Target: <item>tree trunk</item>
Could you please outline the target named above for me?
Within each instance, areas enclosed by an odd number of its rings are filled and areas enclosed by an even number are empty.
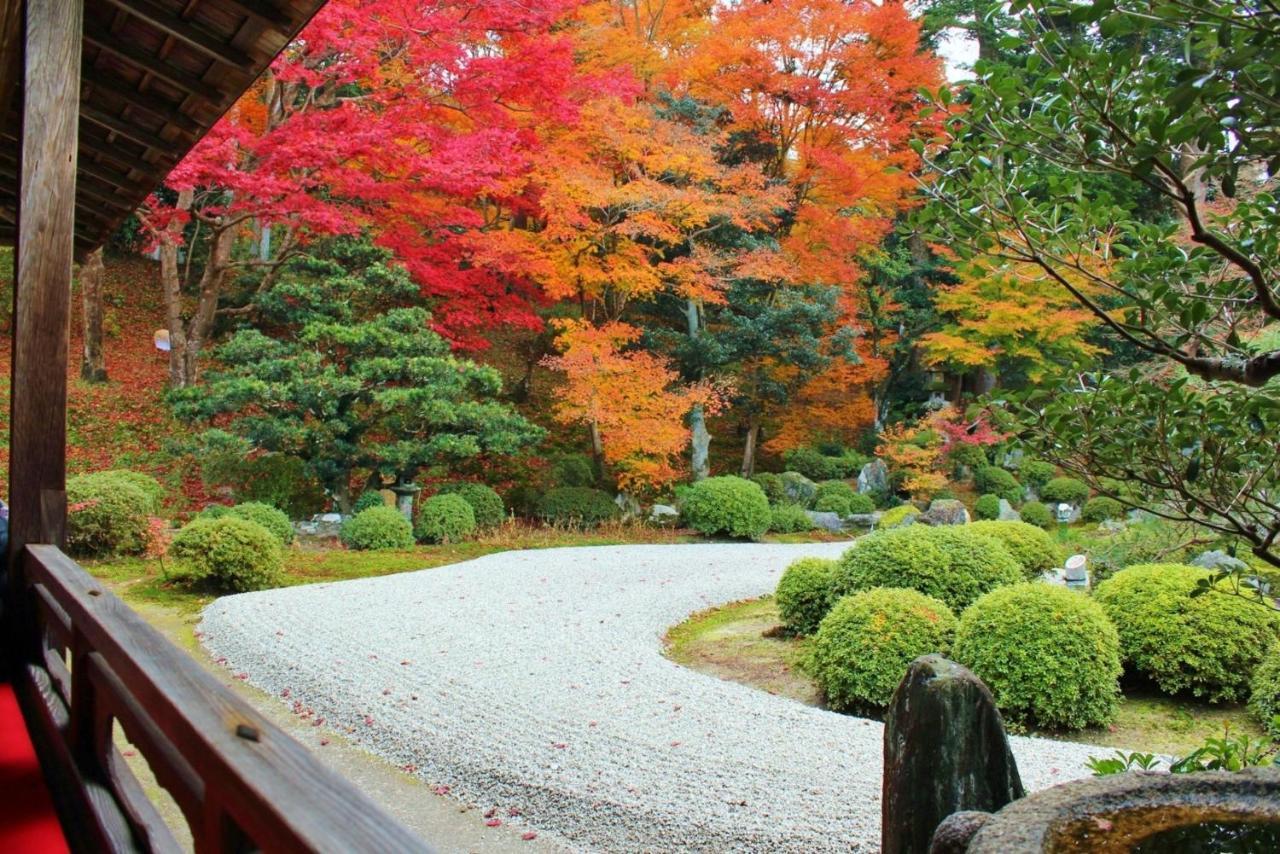
[[[692,409],[690,415],[691,437],[691,462],[692,476],[695,481],[707,478],[710,474],[709,465],[709,446],[712,438],[707,428],[704,408],[700,403]],[[686,301],[686,315],[689,338],[697,338],[701,328],[699,304],[691,298]]]
[[[603,443],[598,424],[593,421],[589,425],[589,432],[592,448],[592,452],[596,465],[597,471],[603,473],[604,469]]]
[[[350,478],[349,473],[344,473],[333,484],[330,491],[339,512],[345,515],[350,515],[353,508],[350,486]]]
[[[230,264],[235,235],[234,227],[221,226],[215,228],[211,237],[209,257],[201,278],[197,306],[188,326],[183,357],[183,365],[186,385],[194,385],[199,379],[199,358],[205,344],[211,336],[219,298],[230,271]]]
[[[754,472],[756,449],[760,428],[760,419],[758,414],[751,414],[749,418],[741,472],[742,477],[747,478],[751,477]]]
[[[182,294],[181,281],[178,265],[178,245],[182,230],[182,225],[176,218],[166,226],[165,232],[161,235],[159,249],[162,287],[170,346],[169,359],[169,383],[171,388],[182,388],[188,384],[185,368],[186,339],[182,314]],[[177,203],[178,210],[189,211],[193,203],[193,190],[186,189],[179,192]]]
[[[107,380],[103,342],[103,318],[102,285],[104,274],[102,249],[98,248],[88,255],[80,270],[80,280],[82,300],[83,343],[83,355],[80,376],[86,381],[99,383]]]

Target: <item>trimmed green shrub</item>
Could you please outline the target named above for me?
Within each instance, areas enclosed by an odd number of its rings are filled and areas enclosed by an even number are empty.
[[[990,462],[983,447],[979,445],[964,443],[951,444],[947,452],[947,460],[957,469],[961,466],[965,466],[975,472],[982,467],[988,466]]]
[[[1020,508],[1019,513],[1022,521],[1048,531],[1056,528],[1058,524],[1052,511],[1044,504],[1040,502],[1028,502]]]
[[[152,476],[144,473],[123,469],[114,469],[97,473],[101,476],[108,477],[132,484],[144,493],[149,499],[149,515],[160,515],[167,490]]]
[[[813,509],[820,512],[830,512],[842,517],[848,516],[850,512],[850,506],[848,497],[832,493],[818,497],[815,501]]]
[[[413,530],[415,538],[421,542],[445,544],[460,542],[472,534],[477,528],[474,506],[460,494],[442,493],[423,501],[419,507]]]
[[[348,548],[356,550],[406,549],[415,545],[412,525],[397,509],[389,506],[369,508],[345,521],[340,528],[340,539]]]
[[[841,480],[827,480],[816,485],[815,501],[819,501],[828,496],[836,496],[842,499],[847,503],[858,493],[848,482]]]
[[[1105,496],[1098,496],[1088,500],[1084,505],[1081,512],[1081,517],[1084,522],[1099,523],[1113,519],[1122,519],[1125,514],[1125,507],[1118,500]]]
[[[1037,460],[1024,460],[1019,466],[1018,474],[1022,481],[1036,490],[1037,494],[1051,480],[1058,475],[1056,467],[1049,463]]]
[[[909,524],[908,520],[920,515],[920,510],[912,504],[903,504],[885,511],[876,525],[877,529],[892,529]]]
[[[388,506],[381,492],[376,490],[365,490],[354,503],[352,511],[354,515],[372,507]]]
[[[1060,565],[1061,556],[1059,547],[1052,537],[1043,529],[1021,521],[982,520],[971,523],[970,528],[979,533],[992,536],[999,540],[1022,566],[1028,580],[1036,580],[1045,572]]]
[[[761,487],[770,503],[775,504],[785,501],[786,497],[785,489],[782,479],[778,474],[770,473],[758,473],[752,476],[751,481]]]
[[[484,484],[473,482],[459,482],[441,486],[436,494],[456,494],[465,500],[473,510],[475,526],[481,528],[491,528],[502,524],[506,518],[506,509],[500,496],[491,488]]]
[[[1090,492],[1089,487],[1082,481],[1068,477],[1057,477],[1046,483],[1039,493],[1041,500],[1049,504],[1064,503],[1075,505],[1081,505],[1088,499]]]
[[[833,709],[884,708],[904,676],[911,661],[922,655],[949,652],[957,624],[954,614],[943,602],[914,590],[879,587],[839,599],[821,622],[814,638],[810,669]]]
[[[789,503],[781,503],[772,507],[770,513],[770,521],[768,530],[775,533],[797,533],[811,530],[815,527],[813,522],[801,506]]]
[[[272,506],[258,502],[247,502],[228,508],[227,515],[257,523],[269,531],[278,539],[282,546],[292,544],[294,537],[294,531],[291,521],[284,512]]]
[[[817,493],[817,484],[799,472],[785,471],[780,476],[784,492],[784,500],[799,504],[803,507],[808,508],[812,507]]]
[[[1251,680],[1251,693],[1249,703],[1249,710],[1263,727],[1275,738],[1280,738],[1280,724],[1275,720],[1280,714],[1280,642],[1271,647],[1255,670]]]
[[[74,556],[99,556],[136,554],[145,550],[148,540],[149,518],[153,515],[154,501],[132,478],[123,478],[113,472],[101,472],[68,478],[66,484],[68,509],[67,526],[67,551]]]
[[[815,481],[835,480],[855,476],[868,459],[853,451],[843,451],[837,455],[826,454],[817,449],[808,447],[790,449],[782,454],[786,470],[798,472]]]
[[[704,479],[693,484],[681,508],[682,515],[691,527],[706,535],[724,534],[732,537],[757,538],[768,530],[772,520],[768,501],[760,487],[748,480],[733,476],[721,476]]]
[[[559,487],[592,487],[596,481],[595,466],[590,457],[580,454],[569,454],[558,459],[552,467],[552,479]]]
[[[180,530],[171,543],[168,553],[190,577],[196,580],[206,581],[221,590],[241,592],[263,589],[278,585],[282,579],[283,567],[280,541],[276,535],[258,523],[244,518],[229,515],[219,518],[198,518]]]
[[[814,632],[833,604],[831,583],[837,563],[833,560],[813,557],[805,557],[792,562],[784,572],[776,589],[775,598],[783,626],[796,635],[808,635]]]
[[[1124,569],[1097,586],[1094,596],[1118,628],[1125,661],[1133,670],[1151,679],[1165,694],[1187,691],[1212,703],[1245,699],[1253,671],[1280,636],[1280,614],[1220,590],[1193,597],[1198,581],[1212,577],[1210,570],[1175,564],[1141,564]]]
[[[974,480],[975,489],[982,494],[989,493],[1004,498],[1014,505],[1022,502],[1024,489],[1010,472],[994,466],[985,466],[975,471]]]
[[[537,517],[548,524],[558,524],[581,528],[592,527],[620,516],[619,508],[607,493],[591,487],[560,487],[551,490],[542,496],[537,505]]]
[[[858,515],[862,515],[874,513],[876,509],[876,505],[874,499],[869,495],[855,492],[851,497],[849,501],[849,506],[850,514]]]
[[[535,487],[528,485],[522,485],[514,488],[507,495],[507,504],[518,517],[529,519],[536,518],[538,505],[542,497],[543,493]]]
[[[954,658],[979,676],[989,686],[1001,711],[1013,719],[1046,727],[1072,729],[1105,724],[1115,718],[1120,694],[1118,680],[1122,672],[1119,637],[1103,608],[1082,593],[1042,583],[1024,583],[997,589],[981,597],[962,614],[954,646]]]
[[[882,586],[910,588],[939,599],[958,612],[983,594],[997,587],[1022,582],[1025,570],[999,539],[974,530],[972,525],[929,526],[912,525],[904,528],[873,532],[862,538],[842,555],[832,587],[838,596]]]
[[[220,504],[210,504],[201,509],[196,518],[205,519],[211,519],[222,518],[231,514],[231,506]]]
[[[980,520],[994,520],[998,519],[1000,511],[1000,497],[996,495],[988,493],[980,496],[974,506],[974,516]]]

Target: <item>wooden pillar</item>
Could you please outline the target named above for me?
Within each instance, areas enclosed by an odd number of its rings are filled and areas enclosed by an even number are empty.
[[[29,543],[63,544],[66,523],[65,458],[67,377],[81,51],[82,0],[26,0],[25,11],[20,179],[15,267],[10,453],[10,555],[15,556]]]

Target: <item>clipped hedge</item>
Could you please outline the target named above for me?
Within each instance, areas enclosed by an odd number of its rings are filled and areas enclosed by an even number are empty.
[[[1255,670],[1251,680],[1249,710],[1263,727],[1275,738],[1280,738],[1280,723],[1276,720],[1280,713],[1280,642],[1271,647]]]
[[[376,490],[365,490],[357,499],[354,503],[352,511],[353,515],[373,507],[387,506],[386,502],[381,492]]]
[[[589,456],[579,454],[570,454],[557,459],[552,468],[552,477],[555,484],[561,487],[592,487],[596,481],[595,465]]]
[[[768,530],[775,533],[797,533],[811,530],[815,527],[813,522],[801,506],[789,503],[781,503],[772,507],[770,513],[770,521]]]
[[[114,469],[96,473],[100,476],[107,477],[129,483],[141,490],[147,497],[149,504],[148,512],[152,515],[157,515],[161,512],[166,492],[164,487],[152,476],[144,473],[123,469]]]
[[[1022,481],[1036,490],[1037,494],[1051,480],[1057,476],[1057,469],[1052,464],[1038,460],[1024,460],[1019,467],[1019,475]]]
[[[618,506],[606,492],[590,487],[558,487],[547,492],[538,500],[536,510],[537,517],[547,524],[569,526],[579,528],[593,527],[616,518],[621,514]]]
[[[722,476],[703,479],[693,484],[684,500],[681,510],[683,518],[691,527],[706,535],[720,534],[743,538],[757,538],[768,530],[772,520],[769,502],[759,486],[743,478],[732,476]]]
[[[920,510],[912,504],[903,504],[885,511],[877,523],[877,529],[891,529],[901,527],[910,524],[908,520],[920,515]]]
[[[470,506],[473,512],[475,528],[492,528],[500,525],[506,520],[506,508],[498,493],[486,485],[474,482],[460,482],[443,485],[436,494],[454,494],[464,499]]]
[[[985,466],[975,470],[974,481],[975,489],[982,494],[989,493],[1004,498],[1013,504],[1020,504],[1023,498],[1024,489],[1014,476],[1004,469],[994,466]]]
[[[90,557],[137,554],[146,548],[148,541],[149,519],[154,513],[156,506],[153,496],[139,486],[136,478],[122,477],[119,472],[106,471],[67,478],[66,485],[68,510],[67,525],[67,548],[70,555]]]
[[[876,509],[876,504],[873,498],[869,494],[855,493],[850,499],[849,504],[850,514],[857,515],[862,515],[874,513]]]
[[[1084,522],[1099,523],[1109,520],[1123,518],[1125,514],[1125,506],[1117,500],[1106,496],[1098,496],[1088,500],[1084,505],[1081,511],[1081,517]]]
[[[1193,597],[1198,581],[1212,577],[1210,570],[1175,564],[1140,564],[1126,568],[1097,586],[1094,596],[1118,628],[1125,662],[1135,671],[1151,679],[1164,693],[1175,694],[1186,691],[1212,702],[1228,702],[1246,699],[1252,673],[1280,636],[1280,614],[1220,590]]]
[[[857,494],[856,490],[847,482],[842,480],[827,480],[817,484],[815,495],[815,509],[821,509],[816,507],[817,503],[822,502],[824,498],[834,497],[838,499],[841,504],[847,506]]]
[[[1089,487],[1082,481],[1068,477],[1057,477],[1047,482],[1039,492],[1041,500],[1051,504],[1064,503],[1074,505],[1081,505],[1089,498],[1090,492]]]
[[[413,525],[395,508],[384,506],[368,508],[343,523],[340,530],[340,539],[348,548],[358,550],[407,549],[414,545]]]
[[[282,511],[272,506],[259,502],[246,502],[227,509],[227,515],[257,523],[273,534],[282,545],[290,545],[294,539],[294,529],[289,517]]]
[[[975,503],[974,508],[974,517],[980,520],[994,520],[998,519],[1000,511],[1000,497],[994,494],[989,493],[980,496]]]
[[[786,500],[785,488],[781,476],[774,473],[757,473],[750,478],[752,482],[756,483],[762,490],[771,504],[781,503]]]
[[[1043,583],[1024,583],[997,589],[979,598],[961,617],[954,647],[954,658],[979,676],[989,686],[1001,711],[1015,720],[1044,727],[1073,729],[1106,724],[1115,717],[1120,695],[1118,680],[1122,672],[1119,636],[1103,608],[1084,594]]]
[[[1047,531],[1055,529],[1058,525],[1055,514],[1042,502],[1029,502],[1020,507],[1019,514],[1022,521]]]
[[[833,709],[884,708],[904,676],[911,661],[922,655],[949,652],[957,624],[954,614],[943,602],[913,590],[882,587],[840,598],[821,622],[814,638],[810,669]]]
[[[929,526],[912,525],[902,528],[874,532],[863,537],[842,555],[833,585],[836,595],[844,595],[880,586],[910,588],[941,600],[958,612],[980,596],[996,587],[1022,582],[1025,570],[998,538],[973,529],[972,525]]]
[[[421,542],[443,544],[463,541],[477,529],[477,521],[473,505],[460,494],[442,493],[421,502],[413,528],[414,537]]]
[[[1028,580],[1035,580],[1045,572],[1059,566],[1062,555],[1056,541],[1043,529],[1021,521],[984,520],[971,523],[970,528],[979,533],[992,536],[999,540],[1022,565]]]
[[[805,557],[792,562],[783,573],[775,592],[775,598],[783,626],[795,635],[809,635],[816,631],[819,624],[829,611],[833,602],[831,584],[837,564],[834,560],[812,557]]]
[[[256,522],[234,516],[228,515],[218,518],[198,518],[187,525],[176,534],[167,552],[192,579],[207,582],[218,589],[233,592],[243,592],[268,588],[280,584],[283,572],[280,538]]]
[[[827,454],[817,449],[809,447],[790,449],[782,454],[786,470],[798,472],[815,481],[835,480],[855,476],[867,461],[865,457],[853,451],[845,450],[837,454]]]
[[[834,513],[841,517],[849,516],[850,512],[850,503],[847,497],[835,494],[830,494],[817,498],[814,503],[813,509],[820,512],[829,512]]]

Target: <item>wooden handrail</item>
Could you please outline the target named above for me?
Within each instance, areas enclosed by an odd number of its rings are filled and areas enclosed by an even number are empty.
[[[431,850],[353,786],[323,764],[155,630],[55,546],[32,545],[25,548],[20,575],[26,621],[26,664],[18,678],[19,695],[74,849],[168,851],[179,846],[112,742],[113,723],[117,722],[184,813],[198,851],[347,851],[414,852]]]

